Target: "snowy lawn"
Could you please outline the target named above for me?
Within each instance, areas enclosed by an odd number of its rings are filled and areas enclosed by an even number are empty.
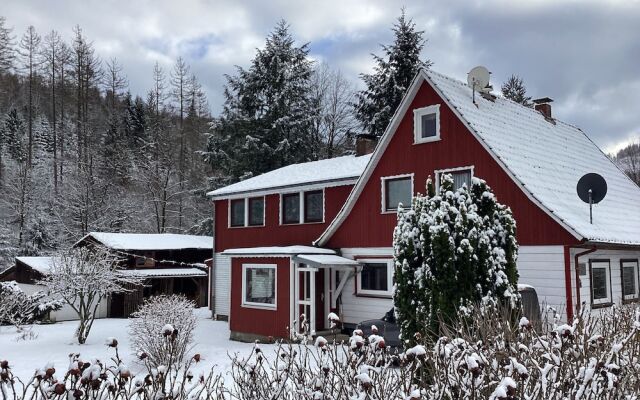
[[[113,349],[106,346],[105,341],[109,336],[118,339],[120,355],[131,368],[135,371],[136,359],[130,346],[128,319],[98,319],[94,324],[86,344],[79,345],[74,337],[74,332],[78,325],[77,321],[60,322],[49,325],[34,325],[33,332],[38,336],[34,339],[18,340],[15,328],[4,326],[0,327],[0,360],[8,360],[15,375],[24,380],[30,378],[36,369],[43,368],[47,362],[52,362],[59,372],[66,371],[69,364],[69,353],[81,353],[81,358],[107,361],[114,353]],[[208,369],[215,365],[218,372],[230,371],[231,361],[227,354],[238,353],[242,356],[248,356],[254,344],[237,342],[229,340],[229,328],[226,322],[212,320],[210,311],[206,308],[197,309],[198,323],[194,333],[194,348],[189,354],[200,353],[203,359],[200,368]],[[265,350],[273,345],[261,345]]]

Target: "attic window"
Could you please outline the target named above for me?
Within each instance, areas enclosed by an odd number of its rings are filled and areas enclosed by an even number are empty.
[[[432,142],[440,140],[440,127],[439,104],[417,109],[414,110],[414,142],[415,144]]]

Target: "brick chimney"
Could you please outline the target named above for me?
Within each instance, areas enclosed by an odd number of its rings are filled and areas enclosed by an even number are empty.
[[[355,149],[357,157],[365,155],[370,154],[374,151],[378,141],[378,137],[374,135],[368,134],[356,134],[356,140]]]
[[[552,116],[551,105],[550,103],[554,101],[550,98],[546,97],[542,98],[541,98],[533,100],[535,110],[536,110],[543,114],[544,117],[548,120],[553,120]]]

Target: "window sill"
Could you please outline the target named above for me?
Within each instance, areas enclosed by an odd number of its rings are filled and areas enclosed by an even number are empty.
[[[428,138],[417,140],[414,135],[414,140],[413,145],[417,145],[431,143],[436,142],[441,140],[440,136],[432,137],[433,138]]]
[[[382,293],[378,294],[374,293],[366,293],[356,292],[355,295],[356,297],[369,298],[389,299],[393,299],[393,295],[388,293]]]
[[[241,306],[243,308],[255,309],[267,311],[275,311],[277,310],[277,306],[262,305],[258,304],[254,304],[242,303]]]
[[[299,223],[301,222],[293,223],[280,223],[280,226],[290,226],[307,225],[325,224],[325,221],[319,221],[317,222],[305,222]]]
[[[237,226],[228,226],[228,229],[234,229],[251,228],[261,228],[267,226],[263,224],[261,225],[255,225]]]
[[[591,304],[591,309],[596,309],[607,308],[613,306],[613,302],[606,302],[608,303]]]

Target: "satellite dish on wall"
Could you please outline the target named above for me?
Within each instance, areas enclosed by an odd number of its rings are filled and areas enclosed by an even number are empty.
[[[582,176],[578,182],[576,190],[579,197],[582,201],[590,205],[590,223],[592,223],[592,205],[597,204],[603,200],[607,193],[607,184],[604,178],[600,175],[596,173],[588,173]]]

